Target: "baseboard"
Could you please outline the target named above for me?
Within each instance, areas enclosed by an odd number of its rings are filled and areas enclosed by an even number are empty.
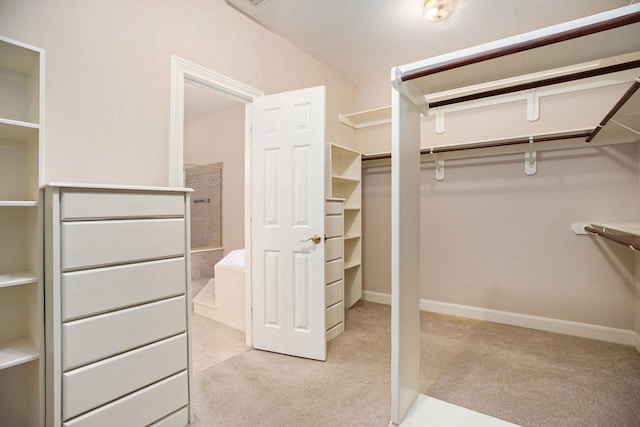
[[[634,331],[582,323],[501,311],[421,299],[420,304],[420,310],[474,319],[551,332],[564,334],[633,346],[640,352],[640,335]],[[372,302],[391,305],[391,295],[377,292],[363,291],[363,299]]]
[[[391,305],[391,294],[369,291],[363,290],[362,299],[369,302],[379,303],[380,304]]]

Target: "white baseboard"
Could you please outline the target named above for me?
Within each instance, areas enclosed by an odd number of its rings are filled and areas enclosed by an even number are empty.
[[[640,335],[634,331],[582,323],[501,311],[421,299],[420,304],[420,310],[474,319],[551,332],[564,334],[633,346],[640,352]],[[372,302],[391,305],[391,294],[368,291],[363,291],[363,299]]]
[[[369,291],[363,290],[362,299],[369,302],[379,303],[380,304],[391,305],[391,294]]]

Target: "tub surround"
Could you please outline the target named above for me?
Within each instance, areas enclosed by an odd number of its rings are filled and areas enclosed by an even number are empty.
[[[194,309],[195,313],[242,331],[246,331],[245,312],[246,300],[245,293],[245,249],[238,249],[230,252],[214,266],[215,278],[211,279],[194,299]]]

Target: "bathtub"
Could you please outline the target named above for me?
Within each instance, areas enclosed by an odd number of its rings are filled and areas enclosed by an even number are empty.
[[[209,281],[203,290],[198,295],[194,301],[194,311],[198,314],[245,332],[245,249],[232,250],[214,266],[215,277]]]
[[[216,264],[214,268],[216,273],[215,277],[217,277],[217,271],[222,268],[229,267],[235,269],[241,269],[243,272],[245,268],[245,249],[238,249],[231,251],[222,259]]]

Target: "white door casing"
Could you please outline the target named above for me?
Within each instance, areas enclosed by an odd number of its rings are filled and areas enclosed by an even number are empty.
[[[313,235],[324,236],[324,195],[325,87],[316,87],[255,98],[253,106],[252,183],[251,255],[252,287],[252,340],[254,348],[319,360],[326,360],[324,289],[324,238],[318,244],[308,239]]]

